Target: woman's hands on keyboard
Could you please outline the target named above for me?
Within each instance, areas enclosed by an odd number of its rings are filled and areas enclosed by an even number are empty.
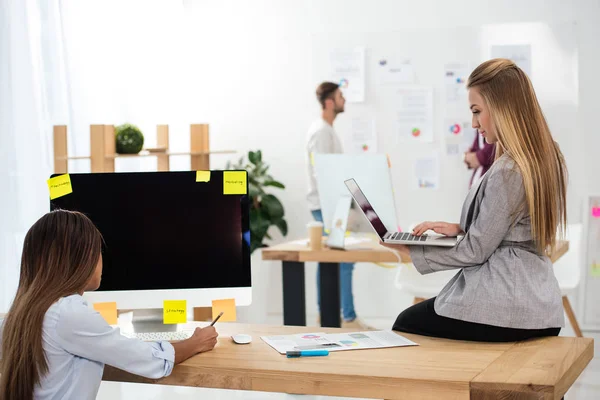
[[[419,236],[423,235],[426,231],[431,230],[439,234],[451,237],[455,237],[464,234],[459,224],[437,221],[435,222],[429,221],[421,223],[415,226],[412,233],[414,235]]]

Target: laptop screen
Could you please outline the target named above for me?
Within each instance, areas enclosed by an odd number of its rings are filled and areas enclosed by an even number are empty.
[[[354,199],[361,209],[363,213],[370,223],[373,228],[382,240],[384,236],[388,231],[383,223],[379,217],[354,179],[350,179],[345,181],[346,185]]]

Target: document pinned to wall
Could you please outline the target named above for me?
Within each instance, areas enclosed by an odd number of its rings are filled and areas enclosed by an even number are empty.
[[[469,63],[460,63],[449,63],[445,64],[444,68],[446,99],[447,104],[454,105],[463,105],[467,107],[468,94],[466,87],[466,83],[471,71]]]
[[[491,58],[504,58],[512,60],[514,62],[531,78],[532,69],[531,68],[531,45],[527,44],[525,45],[491,45],[490,52]]]
[[[372,118],[356,117],[351,120],[351,153],[377,153],[377,140],[375,120]]]
[[[464,136],[466,131],[472,132],[470,128],[471,123],[460,118],[446,118],[444,127],[445,131],[444,136],[448,138],[458,138],[462,140],[463,135]]]
[[[330,53],[330,71],[329,76],[332,81],[339,84],[346,100],[352,103],[359,103],[365,101],[365,47],[357,47],[357,48],[346,50],[341,49],[335,50]]]
[[[406,58],[389,57],[380,57],[375,68],[377,72],[378,82],[381,85],[408,84],[414,83],[415,79],[415,72],[411,60]]]
[[[439,154],[436,152],[429,155],[417,158],[414,163],[415,187],[418,189],[439,189],[440,179],[440,163]]]
[[[430,87],[421,87],[416,86],[400,88],[395,91],[395,98],[393,102],[396,108],[394,125],[396,134],[399,142],[433,142],[433,89]]]

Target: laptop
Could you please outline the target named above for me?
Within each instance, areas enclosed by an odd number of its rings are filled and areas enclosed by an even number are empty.
[[[394,244],[417,245],[453,247],[458,241],[458,237],[449,237],[441,235],[426,235],[416,236],[406,232],[389,232],[358,185],[354,179],[350,179],[345,181],[346,186],[373,229],[383,242]]]

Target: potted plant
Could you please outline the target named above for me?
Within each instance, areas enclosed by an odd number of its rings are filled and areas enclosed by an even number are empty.
[[[270,166],[262,161],[262,154],[260,150],[248,152],[248,160],[246,161],[243,157],[236,163],[227,162],[226,169],[242,170],[246,170],[248,174],[248,187],[251,206],[250,213],[251,254],[255,249],[268,246],[262,242],[266,239],[272,239],[268,232],[270,226],[276,226],[284,237],[287,235],[288,229],[287,223],[284,217],[284,207],[278,198],[265,190],[272,188],[285,189],[284,185],[273,178],[268,172]]]
[[[119,154],[137,154],[142,150],[144,142],[144,137],[140,129],[136,126],[132,124],[127,123],[115,127],[116,152]]]

